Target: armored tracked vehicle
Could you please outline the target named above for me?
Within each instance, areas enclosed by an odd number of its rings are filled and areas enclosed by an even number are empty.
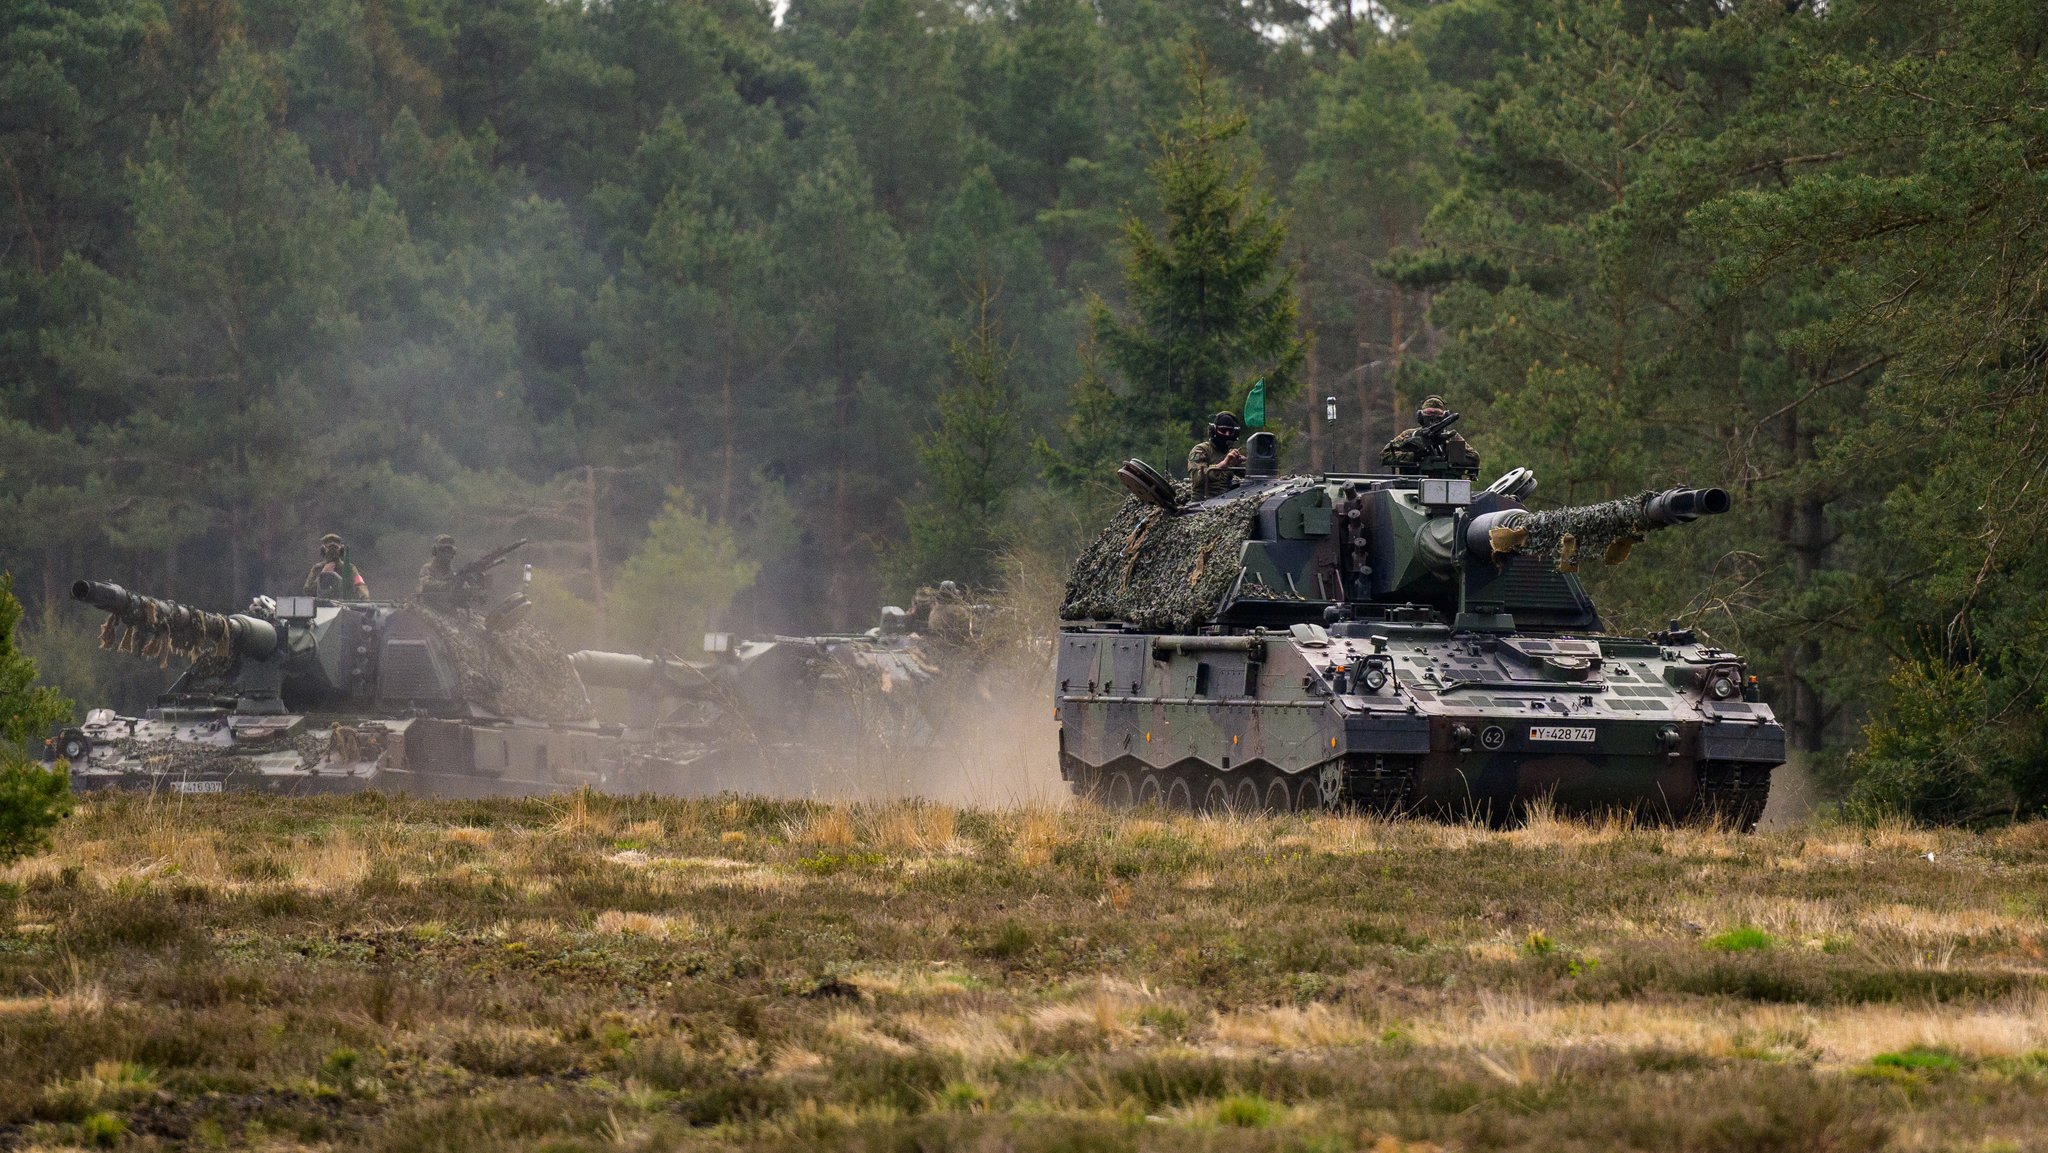
[[[1643,637],[1609,635],[1574,570],[1583,556],[1617,563],[1649,533],[1727,511],[1730,496],[1720,489],[1676,488],[1594,505],[1535,511],[1522,505],[1536,478],[1519,468],[1481,489],[1468,469],[1426,466],[1407,474],[1279,475],[1271,434],[1254,435],[1241,486],[1201,502],[1136,460],[1118,473],[1134,495],[1076,563],[1066,590],[1055,676],[1062,775],[1077,793],[1113,804],[1221,811],[1357,808],[1370,812],[1472,814],[1501,821],[1540,797],[1568,811],[1628,809],[1650,818],[1718,821],[1749,831],[1762,813],[1773,769],[1784,760],[1785,737],[1742,660],[1677,626]]]
[[[818,791],[823,751],[857,751],[881,761],[930,744],[943,708],[940,646],[901,629],[841,636],[720,639],[705,662],[597,650],[563,653],[538,628],[518,622],[520,598],[509,598],[487,612],[451,603],[337,601],[315,597],[262,598],[244,614],[219,614],[98,582],[80,581],[72,595],[108,613],[100,643],[147,658],[191,662],[142,717],[97,708],[45,746],[48,760],[68,764],[75,787],[181,792],[344,792],[373,788],[455,795],[545,792],[587,786],[606,791],[701,795],[728,790],[803,795]],[[630,712],[622,723],[600,722],[586,688],[627,690]]]
[[[739,640],[717,636],[705,661],[592,650],[573,652],[569,658],[584,683],[592,689],[622,690],[629,704],[626,725],[630,756],[647,776],[665,774],[691,794],[735,790],[806,794],[828,784],[828,766],[862,757],[882,761],[927,748],[936,737],[947,699],[945,655],[920,635],[877,631],[872,634],[769,637]]]
[[[221,614],[134,593],[110,583],[78,581],[72,596],[107,612],[101,645],[168,662],[176,655],[192,662],[143,717],[94,708],[83,725],[65,730],[46,747],[49,759],[68,764],[74,786],[196,793],[229,791],[346,792],[372,787],[464,795],[557,790],[581,785],[638,791],[646,785],[621,775],[620,727],[599,724],[571,663],[536,627],[516,622],[516,597],[489,614],[435,610],[414,603],[335,601],[310,597],[262,598],[250,613]]]

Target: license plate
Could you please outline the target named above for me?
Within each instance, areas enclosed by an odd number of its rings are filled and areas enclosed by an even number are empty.
[[[1589,727],[1536,726],[1531,728],[1529,736],[1532,741],[1543,741],[1585,743],[1594,743],[1596,739],[1596,729]]]
[[[202,780],[200,781],[181,781],[173,782],[173,791],[180,794],[218,794],[223,792],[223,782],[215,780]]]

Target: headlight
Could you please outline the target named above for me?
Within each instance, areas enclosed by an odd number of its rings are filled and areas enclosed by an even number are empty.
[[[1369,692],[1378,693],[1386,686],[1388,679],[1387,671],[1382,665],[1372,664],[1367,667],[1362,676],[1363,684]]]
[[[1740,677],[1736,670],[1723,667],[1715,669],[1708,673],[1703,686],[1707,696],[1718,701],[1725,701],[1734,699],[1740,695],[1741,687]]]

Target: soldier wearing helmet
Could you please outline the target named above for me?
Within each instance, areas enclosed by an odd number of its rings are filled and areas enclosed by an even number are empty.
[[[435,538],[431,558],[420,568],[417,595],[420,600],[434,607],[448,609],[459,607],[462,597],[458,588],[458,575],[453,564],[456,551],[455,540],[452,535],[443,533]]]
[[[955,645],[964,645],[970,640],[972,631],[972,618],[965,596],[952,580],[943,580],[939,586],[929,608],[928,622],[929,632],[935,639]]]
[[[1224,493],[1237,484],[1244,464],[1242,453],[1234,446],[1244,427],[1242,419],[1232,412],[1220,411],[1210,419],[1208,439],[1197,443],[1190,450],[1187,467],[1194,500],[1201,500]]]
[[[338,534],[329,532],[321,539],[321,559],[310,570],[303,588],[304,594],[335,600],[369,600],[367,585],[359,570],[348,560],[346,546]]]
[[[1480,457],[1457,432],[1447,430],[1432,434],[1433,427],[1456,415],[1448,412],[1443,396],[1430,394],[1416,413],[1418,426],[1403,431],[1385,445],[1382,452],[1382,462],[1401,474],[1441,473],[1476,478],[1480,467]]]

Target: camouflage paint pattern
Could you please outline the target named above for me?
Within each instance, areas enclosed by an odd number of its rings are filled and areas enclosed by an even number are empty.
[[[1477,517],[1521,509],[1514,500],[1454,480],[1369,476],[1278,479],[1218,499],[1251,513],[1226,589],[1187,628],[1155,632],[1112,617],[1100,599],[1069,596],[1055,672],[1063,772],[1077,790],[1114,802],[1284,808],[1349,802],[1376,809],[1506,814],[1519,804],[1544,796],[1569,809],[1631,808],[1662,816],[1711,815],[1752,826],[1784,748],[1783,732],[1755,690],[1740,659],[1682,631],[1647,639],[1606,635],[1578,579],[1526,554],[1472,546],[1466,531]],[[1078,562],[1069,590],[1105,587],[1110,571],[1148,572],[1147,544],[1119,523]],[[1156,563],[1172,573],[1186,564],[1183,552],[1172,552]],[[1631,516],[1632,533],[1662,527]]]

